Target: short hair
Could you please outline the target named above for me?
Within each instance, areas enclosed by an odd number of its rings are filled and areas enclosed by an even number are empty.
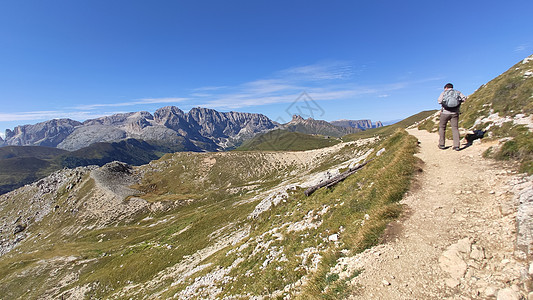
[[[452,83],[448,83],[443,87],[446,88],[453,88],[453,84]]]

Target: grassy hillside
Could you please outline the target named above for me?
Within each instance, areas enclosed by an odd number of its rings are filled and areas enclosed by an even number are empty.
[[[80,166],[97,165],[101,166],[109,162],[116,161],[121,161],[129,164],[136,165],[144,164],[156,159],[160,158],[163,154],[168,152],[162,152],[165,150],[141,140],[132,139],[129,139],[118,142],[108,143],[95,143],[87,147],[63,155],[57,158],[58,163],[64,167],[72,168]]]
[[[0,160],[11,158],[22,157],[31,157],[39,159],[51,159],[59,155],[67,153],[68,151],[56,148],[40,146],[6,146],[4,147],[0,147]]]
[[[407,189],[415,169],[416,140],[404,131],[397,131],[388,137],[355,141],[317,150],[294,152],[260,152],[236,151],[220,153],[174,153],[135,169],[134,173],[143,178],[135,187],[140,193],[123,201],[103,198],[100,185],[86,173],[76,171],[77,177],[70,177],[54,192],[45,194],[40,201],[50,201],[57,209],[38,220],[31,221],[24,233],[28,236],[16,249],[0,257],[0,287],[5,297],[12,299],[66,298],[70,297],[111,299],[176,298],[249,298],[253,296],[276,298],[298,294],[308,298],[336,299],[348,293],[346,279],[328,273],[339,257],[353,255],[378,242],[387,223],[401,213],[399,201]],[[332,188],[319,190],[308,198],[303,193],[306,186],[329,174],[336,174],[354,164],[376,158],[364,168]],[[0,197],[0,216],[14,216],[13,211],[21,209],[29,213],[36,186]],[[120,207],[132,207],[133,203],[143,208],[102,224],[100,219],[117,213]],[[94,209],[91,203],[105,200],[105,205]],[[385,149],[381,156],[375,157],[379,149]],[[7,217],[8,224],[13,224],[11,217]]]
[[[493,140],[505,137],[512,137],[512,140],[506,142],[500,147],[491,149],[485,155],[502,160],[514,160],[519,162],[521,172],[533,173],[533,136],[532,129],[515,121],[522,115],[529,118],[530,123],[533,124],[532,116],[533,112],[533,55],[528,58],[516,64],[507,71],[480,88],[472,95],[464,105],[461,126],[465,128],[487,128],[492,122],[484,118],[495,114],[499,117],[506,119],[498,126],[490,126],[489,131]]]
[[[0,195],[29,183],[33,182],[48,175],[61,167],[52,160],[60,155],[68,153],[68,151],[49,147],[37,146],[8,146],[4,147],[0,147]]]
[[[341,141],[337,139],[316,135],[312,135],[296,132],[291,132],[284,130],[274,130],[257,136],[250,140],[245,142],[238,148],[235,150],[242,151],[252,150],[271,151],[297,151],[317,149],[334,145]]]
[[[8,146],[0,148],[0,195],[17,188],[35,181],[49,175],[53,172],[63,168],[74,168],[80,166],[96,165],[101,166],[109,162],[116,161],[121,161],[133,165],[142,165],[159,158],[166,153],[187,150],[195,145],[185,145],[179,144],[174,146],[164,145],[133,139],[128,139],[119,142],[107,143],[96,143],[76,151],[70,152],[61,149],[39,146]]]
[[[297,121],[296,122],[292,121],[282,126],[284,130],[292,132],[297,132],[307,134],[320,135],[325,136],[340,137],[347,134],[362,131],[358,128],[344,127],[332,125],[331,123],[321,120],[314,120],[309,118],[309,119]]]

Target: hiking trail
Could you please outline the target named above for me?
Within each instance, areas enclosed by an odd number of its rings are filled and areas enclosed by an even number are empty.
[[[515,254],[517,201],[514,192],[531,184],[531,178],[518,174],[500,162],[482,158],[483,151],[495,143],[477,143],[460,151],[438,149],[438,134],[412,129],[408,132],[417,137],[420,143],[420,151],[416,156],[422,160],[421,171],[414,180],[411,188],[402,201],[406,212],[401,219],[390,224],[386,231],[383,243],[348,259],[337,267],[349,271],[362,270],[361,274],[350,281],[356,291],[348,299],[495,299],[527,299],[531,286],[531,269],[528,262],[518,259]]]

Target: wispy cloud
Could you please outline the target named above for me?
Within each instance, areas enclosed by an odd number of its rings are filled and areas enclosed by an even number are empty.
[[[199,92],[214,91],[228,88],[228,86],[204,86],[206,87],[201,87],[193,89],[193,91]]]
[[[102,112],[80,111],[30,111],[26,112],[16,112],[7,114],[5,113],[0,113],[0,122],[28,121],[33,121],[54,119],[67,118],[78,120],[83,120],[88,119],[95,118],[116,113],[119,112]]]
[[[132,101],[128,102],[110,103],[96,104],[80,105],[75,107],[75,109],[90,110],[105,107],[120,107],[140,105],[151,104],[158,104],[179,103],[188,100],[188,98],[172,98],[166,97],[168,98],[145,98]]]
[[[269,78],[258,79],[235,86],[225,86],[219,89],[197,89],[209,91],[209,93],[194,93],[189,96],[197,106],[201,106],[219,109],[237,109],[246,107],[285,103],[292,103],[304,90],[316,101],[335,100],[346,100],[356,99],[364,96],[384,99],[390,97],[394,91],[405,89],[417,84],[439,80],[441,78],[427,78],[416,80],[406,80],[370,86],[358,85],[352,78],[354,67],[346,62],[328,62],[290,68],[277,72]]]
[[[295,79],[298,80],[310,80],[314,81],[335,80],[345,80],[350,78],[354,74],[353,70],[353,66],[347,62],[335,61],[330,61],[328,62],[323,62],[309,65],[301,66],[294,67],[283,70],[279,72],[282,76],[282,77]]]
[[[178,97],[144,98],[112,103],[97,103],[81,105],[60,110],[33,111],[10,113],[0,113],[0,122],[32,121],[36,122],[56,118],[69,118],[77,120],[84,120],[122,112],[117,110],[124,110],[133,111],[146,109],[146,107],[154,108],[153,104],[175,104],[185,108],[191,108],[195,106],[207,107],[222,110],[235,110],[249,107],[294,102],[304,90],[315,101],[325,101],[367,99],[372,98],[385,100],[399,90],[408,89],[417,84],[438,80],[441,78],[426,78],[418,80],[392,82],[375,85],[359,85],[354,78],[354,70],[362,69],[347,62],[329,61],[309,65],[297,66],[281,70],[263,78],[257,78],[253,80],[232,86],[208,86],[191,89],[191,93]]]
[[[61,113],[62,112],[56,111],[29,111],[31,112],[27,112],[5,113],[0,113],[0,121],[8,122],[11,121],[19,121],[39,119],[56,118],[54,117]]]
[[[531,49],[531,46],[528,44],[524,44],[520,45],[516,47],[515,46],[514,52],[523,52],[527,51]]]

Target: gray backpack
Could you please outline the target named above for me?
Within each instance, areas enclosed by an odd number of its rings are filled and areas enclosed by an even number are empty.
[[[442,102],[442,105],[445,109],[453,111],[457,110],[462,102],[462,100],[460,96],[460,92],[453,89],[448,89],[444,91]]]

